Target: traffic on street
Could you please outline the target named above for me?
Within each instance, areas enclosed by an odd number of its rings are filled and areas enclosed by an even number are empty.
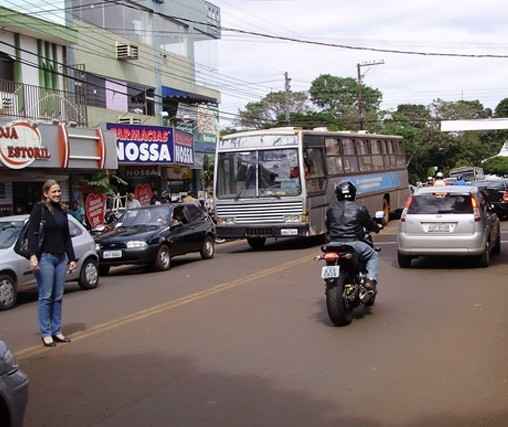
[[[378,295],[374,306],[355,309],[353,322],[345,327],[334,326],[327,315],[320,264],[314,261],[322,243],[318,238],[272,241],[256,252],[242,239],[216,246],[216,257],[203,263],[198,253],[175,258],[169,271],[158,272],[138,266],[114,266],[93,291],[84,291],[70,282],[65,292],[62,330],[73,342],[49,349],[40,345],[37,328],[37,294],[20,294],[16,309],[0,312],[2,335],[31,381],[24,426],[115,426],[138,425],[164,426],[227,425],[275,426],[398,425],[505,425],[508,414],[508,348],[503,344],[507,321],[508,223],[501,222],[501,254],[491,259],[489,269],[474,267],[466,258],[417,258],[409,270],[398,267],[396,235],[399,221],[393,220],[373,239],[380,252]]]

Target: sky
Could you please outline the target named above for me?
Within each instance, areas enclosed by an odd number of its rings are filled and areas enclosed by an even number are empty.
[[[357,64],[380,62],[384,64],[360,66],[364,84],[379,89],[383,95],[382,108],[394,110],[398,105],[407,103],[428,105],[438,98],[446,101],[479,100],[485,108],[494,109],[501,100],[508,97],[508,3],[501,0],[365,0],[355,1],[333,0],[211,0],[221,11],[222,39],[218,41],[219,71],[223,79],[221,111],[221,124],[228,127],[231,118],[249,102],[258,101],[271,91],[284,91],[284,72],[290,77],[291,91],[307,91],[312,81],[321,74],[357,78]],[[269,36],[270,38],[244,33],[253,32]],[[301,42],[283,40],[279,37],[300,40]],[[318,43],[336,45],[323,46]],[[391,51],[414,53],[395,53]]]

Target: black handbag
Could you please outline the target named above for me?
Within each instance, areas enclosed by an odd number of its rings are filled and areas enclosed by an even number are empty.
[[[29,220],[23,227],[21,231],[14,247],[14,251],[25,258],[30,260],[30,255],[28,243],[28,238]],[[46,219],[45,218],[45,210],[41,205],[41,219],[37,233],[38,241],[38,254],[41,251],[44,240],[44,231]]]

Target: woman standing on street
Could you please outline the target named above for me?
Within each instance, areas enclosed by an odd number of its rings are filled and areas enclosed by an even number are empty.
[[[72,270],[76,268],[75,256],[70,235],[67,216],[61,204],[61,191],[59,183],[54,180],[47,180],[42,187],[42,200],[34,206],[30,215],[28,234],[28,242],[30,254],[30,264],[38,284],[38,317],[41,336],[44,346],[55,347],[57,342],[71,342],[61,333],[62,302],[64,290],[65,278],[67,269]],[[37,235],[43,209],[45,222],[44,229],[44,240],[40,249]]]

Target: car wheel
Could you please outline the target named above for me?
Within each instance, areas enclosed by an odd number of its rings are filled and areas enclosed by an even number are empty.
[[[7,310],[13,308],[16,303],[17,298],[16,283],[12,277],[7,274],[2,274],[0,277],[0,311]]]
[[[397,255],[398,263],[400,268],[406,268],[410,267],[411,263],[411,257],[407,255],[404,255],[398,252],[398,257]]]
[[[211,236],[207,236],[204,241],[203,244],[201,251],[200,249],[200,254],[203,259],[209,259],[213,258],[215,253],[214,240]]]
[[[169,247],[165,245],[161,245],[158,250],[156,258],[154,262],[154,268],[160,271],[162,271],[169,270],[171,265],[171,260]]]
[[[103,276],[109,275],[108,274],[110,270],[110,266],[108,265],[99,265],[99,273],[102,277]]]
[[[492,254],[497,255],[499,255],[501,252],[501,239],[500,232],[498,232],[498,233],[495,245],[494,246],[492,249]]]
[[[99,273],[96,261],[92,258],[87,258],[83,264],[78,281],[79,286],[83,289],[93,289],[97,287],[99,279]]]
[[[490,260],[490,247],[488,242],[487,242],[483,253],[477,259],[477,266],[481,268],[485,268],[489,266]]]

